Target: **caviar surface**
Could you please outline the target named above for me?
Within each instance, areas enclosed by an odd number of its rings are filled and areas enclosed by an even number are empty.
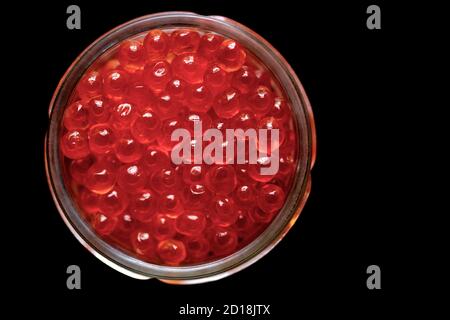
[[[163,30],[156,29],[124,41],[102,55],[80,79],[65,110],[61,126],[60,145],[67,184],[80,212],[100,237],[109,243],[147,262],[172,266],[196,264],[218,259],[236,252],[254,240],[273,220],[283,207],[291,188],[297,165],[297,139],[292,111],[281,87],[269,71],[240,43],[217,34],[195,29],[180,28]],[[223,157],[197,157],[196,149],[207,150],[208,141],[194,134],[200,122],[203,134],[207,129],[214,129],[226,136],[227,129],[234,129],[233,144],[256,148],[254,162],[249,152],[239,154],[229,141],[222,141]],[[172,153],[178,142],[171,139],[172,132],[181,127],[191,133],[190,149],[194,152],[180,164],[173,161]],[[236,129],[266,129],[270,137],[277,130],[278,139],[265,144],[260,141],[260,136],[238,136]],[[272,161],[279,161],[274,174],[264,174],[262,169],[270,167]],[[269,157],[276,150],[277,158]]]

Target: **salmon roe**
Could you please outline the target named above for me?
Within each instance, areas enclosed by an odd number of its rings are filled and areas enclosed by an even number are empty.
[[[59,143],[63,159],[65,181],[80,212],[98,236],[110,244],[142,260],[159,265],[178,266],[197,264],[219,259],[234,253],[253,241],[264,231],[282,209],[291,190],[298,161],[298,140],[293,112],[282,88],[276,78],[250,51],[236,41],[214,33],[192,28],[156,29],[123,41],[100,56],[81,77],[65,109]],[[182,128],[191,134],[189,145],[194,153],[208,150],[208,144],[214,142],[217,147],[206,157],[185,156],[181,164],[173,160],[173,153],[178,143],[171,138],[173,131]],[[238,136],[235,129],[267,130],[268,144],[262,143],[260,136]],[[210,128],[223,135],[223,141],[196,136],[196,127],[201,122],[201,135]],[[278,162],[275,172],[264,174],[263,169],[272,166],[274,161]],[[237,151],[238,144],[250,148],[242,155]],[[233,129],[235,133],[229,142],[227,129]],[[276,128],[278,133],[276,141],[269,140]],[[224,151],[222,159],[218,158],[218,150]],[[256,155],[249,152],[253,145]]]

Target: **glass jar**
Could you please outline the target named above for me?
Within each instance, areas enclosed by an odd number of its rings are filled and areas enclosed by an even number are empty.
[[[48,183],[55,203],[65,223],[78,240],[99,259],[113,268],[129,276],[139,279],[156,278],[167,283],[178,284],[191,284],[217,280],[232,274],[254,263],[266,254],[278,243],[294,224],[304,206],[311,188],[311,177],[310,172],[314,164],[316,149],[316,139],[314,121],[310,104],[301,83],[292,69],[282,56],[264,39],[248,28],[230,19],[218,16],[204,16],[188,12],[165,12],[141,17],[121,25],[101,36],[78,56],[61,79],[51,101],[49,109],[50,124],[45,143],[45,160]],[[125,39],[154,28],[165,29],[174,27],[190,27],[212,32],[234,39],[243,45],[269,69],[280,84],[291,106],[296,125],[296,129],[299,143],[298,160],[293,185],[280,212],[265,230],[253,241],[240,250],[221,259],[196,265],[175,267],[151,264],[128,254],[106,242],[96,234],[79,213],[67,187],[64,182],[58,142],[64,109],[71,96],[72,92],[81,76],[99,56]]]

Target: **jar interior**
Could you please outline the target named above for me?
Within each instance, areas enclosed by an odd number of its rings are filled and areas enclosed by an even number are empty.
[[[269,126],[282,121],[283,128],[278,128],[282,133],[286,132],[289,136],[285,146],[279,146],[282,155],[280,159],[282,168],[287,172],[271,175],[270,179],[257,176],[255,180],[249,179],[253,185],[249,185],[248,181],[237,182],[244,196],[253,196],[250,202],[255,200],[254,195],[246,195],[252,187],[252,193],[258,193],[267,184],[274,185],[283,189],[286,194],[290,194],[297,161],[297,141],[294,118],[291,114],[291,107],[277,79],[254,54],[246,50],[246,58],[244,66],[250,67],[257,80],[261,82],[261,86],[267,87],[275,98],[271,103],[285,104],[280,112],[285,112],[285,115],[275,114],[271,117],[270,112],[258,117],[252,116],[256,120],[252,124],[256,128],[256,121],[269,121]],[[61,153],[65,184],[69,186],[70,194],[84,221],[88,223],[95,232],[107,242],[127,254],[151,263],[164,265],[163,261],[153,254],[148,254],[138,248],[127,238],[131,234],[121,229],[132,228],[143,230],[156,230],[150,226],[151,221],[134,221],[132,209],[127,209],[119,216],[115,217],[122,226],[111,232],[103,230],[109,227],[107,223],[110,218],[99,210],[88,212],[83,207],[83,202],[93,201],[98,193],[101,202],[105,196],[103,191],[91,195],[91,190],[71,177],[70,168],[83,160],[67,158]],[[252,242],[263,232],[281,210],[266,217],[264,212],[257,206],[253,207],[246,203],[240,205],[234,200],[235,208],[238,212],[237,217],[233,223],[219,221],[218,225],[223,232],[236,232],[237,242],[232,251],[226,250],[222,253],[216,253],[210,249],[200,258],[188,259],[182,265],[192,265],[217,260],[238,251]],[[98,72],[104,75],[109,69],[113,70],[124,67],[118,58],[119,51],[124,42],[120,42],[103,53],[87,70],[85,74],[93,72]],[[194,256],[200,250],[199,246],[206,245],[207,238],[202,236],[189,237],[184,234],[177,232],[170,237],[185,244],[187,252],[192,251]],[[96,94],[86,97],[81,96],[77,90],[73,90],[71,97],[66,107],[83,100],[96,99]],[[216,213],[209,211],[207,207],[191,209],[187,203],[183,211],[194,211],[205,212],[208,224],[215,219],[208,218]],[[142,43],[148,32],[144,32],[126,39]],[[181,30],[197,33],[201,36],[212,33],[208,30],[202,30],[190,28],[184,28]],[[94,154],[89,155],[94,163],[99,161],[113,151],[109,151],[103,155]],[[168,35],[174,34],[180,28],[166,28],[161,30]],[[211,114],[211,118],[215,117],[218,122],[231,119],[221,119],[212,109],[205,114]],[[226,197],[220,196],[219,199],[236,199],[238,191],[233,189],[233,194]],[[142,65],[134,70],[128,72],[133,76],[142,70]],[[235,77],[241,68],[226,74],[230,77]],[[247,220],[252,220],[253,228],[246,229]],[[66,128],[62,128],[61,137],[71,131]],[[122,98],[110,103],[123,103],[128,98]],[[156,209],[156,213],[163,213],[173,219],[167,212]],[[184,188],[193,186],[186,183],[177,187]],[[181,164],[180,168],[186,170],[192,167]],[[243,118],[251,113],[251,107],[246,107],[250,113],[244,113]],[[204,170],[209,170],[212,165],[206,165]],[[152,232],[142,232],[145,237]],[[246,170],[238,166],[235,170]],[[189,108],[188,103],[180,106]],[[233,117],[228,124],[232,126]],[[89,196],[84,196],[85,192],[89,192]],[[148,189],[152,189],[153,185],[149,185]],[[165,95],[164,91],[158,95]],[[98,218],[103,221],[97,222]],[[82,199],[91,196],[86,200]]]
[[[66,222],[74,233],[91,251],[113,261],[118,266],[145,275],[155,276],[166,279],[188,279],[229,273],[230,269],[238,270],[274,246],[290,226],[297,215],[307,187],[306,175],[309,168],[311,156],[311,138],[308,133],[311,130],[304,103],[308,104],[298,86],[298,81],[284,61],[270,46],[244,27],[231,21],[219,20],[213,17],[204,17],[186,13],[175,13],[148,16],[132,21],[113,30],[95,42],[76,60],[64,77],[56,92],[51,105],[51,123],[47,143],[47,169],[55,201]],[[232,254],[199,263],[185,264],[190,268],[158,265],[124,248],[119,248],[96,236],[88,221],[78,214],[82,211],[73,199],[77,188],[70,185],[68,181],[67,162],[60,153],[58,140],[64,129],[62,125],[63,110],[70,100],[76,99],[73,90],[82,74],[93,69],[97,59],[109,59],[122,41],[130,38],[141,39],[148,30],[157,27],[166,30],[182,27],[189,28],[193,26],[238,40],[245,44],[249,53],[258,65],[262,58],[276,83],[276,95],[283,95],[293,110],[293,129],[297,143],[291,146],[295,151],[296,166],[286,199],[286,203],[282,211],[259,236]]]

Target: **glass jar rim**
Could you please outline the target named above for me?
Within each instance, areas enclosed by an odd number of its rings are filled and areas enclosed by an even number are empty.
[[[155,278],[172,283],[195,283],[214,280],[230,275],[257,261],[274,247],[288,231],[298,217],[308,197],[311,184],[310,172],[315,160],[316,145],[315,126],[310,103],[300,82],[293,70],[279,52],[260,36],[250,29],[231,19],[218,16],[204,16],[189,12],[164,12],[143,16],[125,23],[111,30],[96,40],[79,55],[64,74],[55,91],[49,107],[50,124],[45,143],[45,161],[48,182],[56,205],[63,219],[77,239],[90,251],[105,263],[122,272],[137,278]],[[95,233],[82,218],[72,200],[63,180],[58,142],[62,112],[79,78],[97,58],[121,41],[134,35],[156,28],[185,27],[189,26],[217,33],[231,38],[243,44],[277,77],[290,103],[295,117],[300,151],[299,159],[295,174],[295,180],[282,210],[265,230],[253,241],[238,251],[221,259],[196,265],[174,267],[152,264],[131,256],[107,243],[99,237]]]

